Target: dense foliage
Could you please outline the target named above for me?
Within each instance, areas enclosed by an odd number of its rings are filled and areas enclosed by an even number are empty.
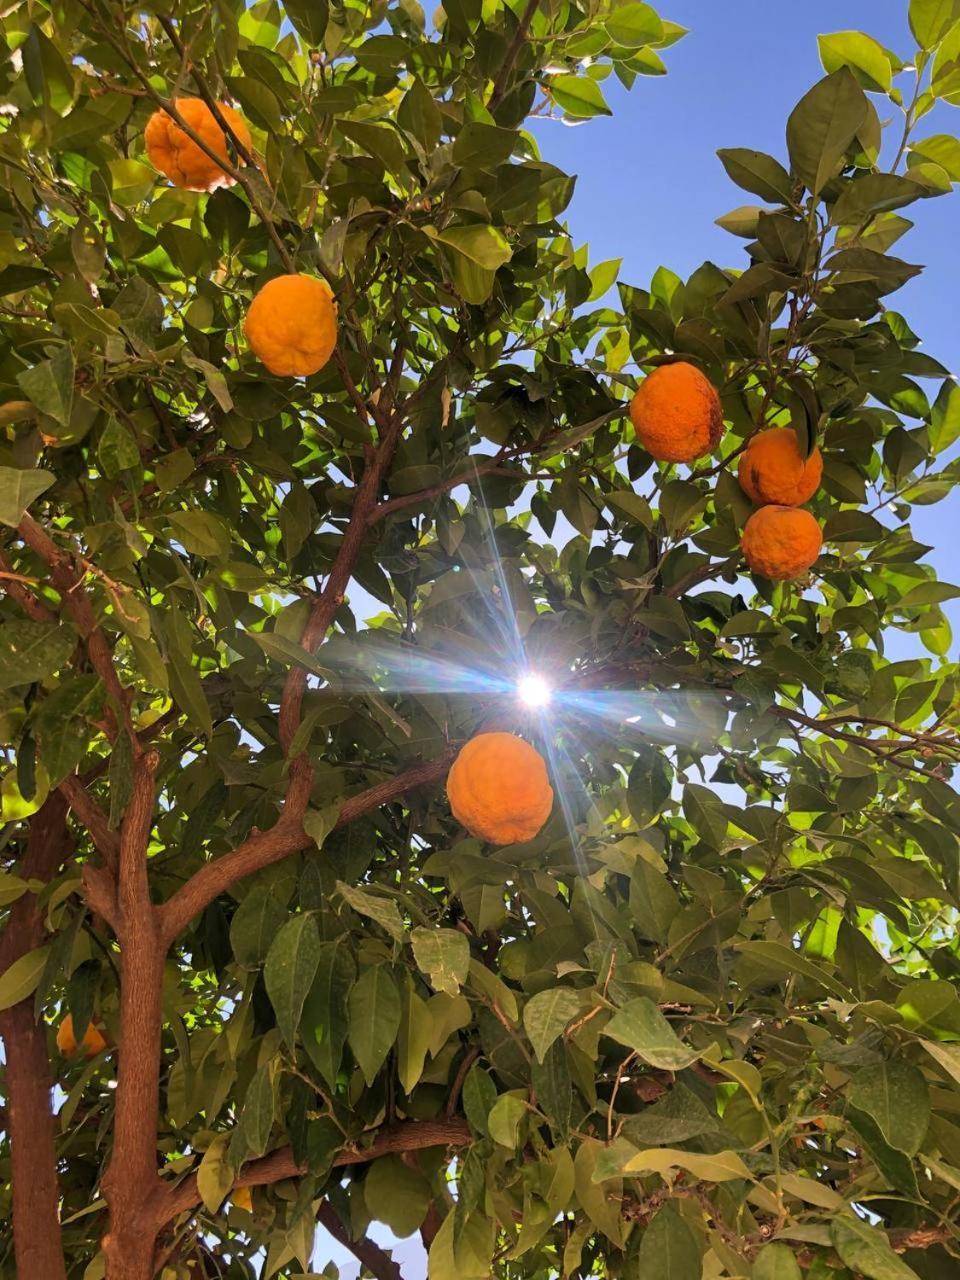
[[[430,1280],[640,1277],[644,1280],[948,1280],[960,1259],[960,1101],[958,681],[942,604],[960,591],[937,581],[909,527],[911,507],[947,498],[957,479],[960,391],[887,299],[920,269],[890,251],[912,226],[903,210],[960,182],[960,139],[923,128],[935,101],[960,102],[960,3],[912,0],[903,58],[856,31],[821,37],[825,75],[794,109],[780,158],[739,147],[720,153],[730,180],[754,201],[719,219],[746,247],[682,280],[665,267],[643,288],[573,244],[561,223],[575,183],[540,154],[526,117],[606,114],[604,80],[659,74],[682,30],[640,2],[449,0],[426,18],[417,0],[178,3],[159,11],[102,0],[35,0],[3,11],[0,69],[0,687],[3,750],[0,993],[5,1123],[0,1210],[13,1220],[1,1274],[75,1280],[310,1275],[317,1220],[350,1244],[371,1276],[397,1280],[395,1263],[365,1237],[373,1219],[428,1245]],[[743,574],[738,537],[751,508],[730,466],[753,431],[785,424],[825,459],[814,511],[826,544],[811,576],[781,585]],[[523,733],[545,755],[557,804],[539,837],[499,849],[463,837],[442,785],[459,746],[489,727]],[[334,358],[309,379],[271,376],[249,351],[241,322],[265,280],[291,270],[326,278],[340,306]],[[690,468],[655,464],[637,443],[626,407],[639,378],[681,355],[719,388],[726,432],[714,456]],[[146,121],[181,95],[235,104],[253,139],[231,138],[225,184],[207,194],[169,185],[145,159]],[[549,706],[525,708],[514,685],[529,670],[553,682]],[[894,629],[914,636],[915,658],[890,662],[883,647]]]

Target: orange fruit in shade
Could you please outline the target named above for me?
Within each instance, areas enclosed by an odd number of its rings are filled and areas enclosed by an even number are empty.
[[[823,464],[819,449],[815,448],[808,458],[803,458],[795,432],[789,427],[777,427],[758,432],[751,437],[739,460],[738,476],[741,487],[750,499],[758,505],[773,504],[798,507],[808,501],[818,489],[822,478]]]
[[[236,1207],[252,1213],[253,1207],[251,1188],[244,1186],[235,1189],[232,1193],[231,1200]]]
[[[245,334],[252,350],[270,372],[282,376],[305,377],[317,372],[329,359],[337,342],[337,307],[331,290],[324,280],[302,274],[289,274],[276,277],[267,282],[254,297],[244,321]]]
[[[167,112],[161,108],[151,116],[145,130],[146,150],[151,163],[178,187],[196,191],[211,191],[218,187],[233,185],[233,179],[191,139]],[[224,162],[230,159],[227,137],[206,103],[198,98],[179,98],[174,105],[184,120]],[[219,103],[219,110],[237,136],[248,150],[251,145],[251,137],[243,117],[229,105]]]
[[[528,742],[506,731],[477,734],[462,748],[447,776],[447,792],[453,814],[473,836],[498,845],[504,845],[528,841],[538,834],[550,815],[554,797],[543,758]]]
[[[817,560],[822,546],[822,534],[820,526],[812,514],[806,509],[783,505],[766,505],[755,511],[746,522],[741,539],[741,548],[750,570],[758,575],[775,580],[790,580],[803,576]]]
[[[70,1057],[75,1055],[79,1047],[85,1057],[94,1057],[107,1047],[106,1039],[93,1023],[89,1023],[79,1046],[75,1037],[72,1016],[68,1013],[61,1023],[57,1032],[56,1041],[58,1049],[63,1056]]]
[[[646,377],[634,395],[630,407],[630,414],[639,442],[659,462],[689,463],[713,451],[721,437],[723,429],[722,407],[718,393],[712,384],[699,369],[687,362],[676,362],[657,368]]]

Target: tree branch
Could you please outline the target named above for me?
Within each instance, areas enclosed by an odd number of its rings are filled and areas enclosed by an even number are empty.
[[[325,1200],[318,1207],[316,1216],[318,1221],[335,1240],[352,1253],[377,1280],[404,1280],[398,1264],[373,1241],[366,1236],[354,1241],[329,1201]]]
[[[514,65],[520,52],[539,6],[540,0],[528,0],[528,4],[506,53],[487,104],[489,110],[494,110],[506,95],[507,87]]]
[[[121,822],[118,887],[118,935],[121,953],[120,1044],[112,1154],[103,1185],[110,1212],[110,1230],[103,1243],[108,1274],[137,1276],[131,1261],[142,1260],[144,1234],[152,1220],[154,1203],[161,1189],[157,1172],[157,1135],[163,1013],[162,988],[165,953],[160,944],[157,911],[150,901],[146,853],[153,820],[156,770],[160,759],[156,750],[147,750],[135,761],[131,797]]]
[[[370,525],[378,522],[395,511],[420,504],[447,493],[462,484],[468,484],[475,480],[488,475],[508,477],[524,483],[529,483],[542,478],[556,479],[553,473],[535,474],[519,471],[503,465],[502,461],[491,458],[488,465],[475,464],[469,471],[461,472],[425,489],[412,494],[402,495],[378,503],[370,513],[369,520]]]
[[[75,773],[62,781],[58,788],[75,814],[86,828],[93,842],[111,873],[116,874],[120,845],[120,836],[110,827],[108,818]]]
[[[52,1086],[45,1025],[36,1023],[33,995],[0,1013],[0,1032],[4,1043],[13,1207],[13,1238],[17,1275],[66,1280],[59,1216],[59,1193],[51,1098]],[[26,852],[19,871],[24,879],[52,880],[73,851],[66,822],[67,804],[55,791],[30,820]],[[0,972],[5,972],[14,961],[42,944],[45,930],[36,895],[28,892],[14,903],[0,941]]]
[[[91,665],[104,684],[114,703],[119,722],[130,738],[135,755],[139,753],[140,747],[132,728],[127,694],[118,677],[114,666],[112,650],[97,622],[87,594],[80,589],[84,575],[77,572],[70,554],[59,549],[36,521],[26,513],[18,526],[18,533],[24,542],[49,567],[51,580],[82,639]]]
[[[694,586],[719,576],[737,564],[740,558],[738,554],[718,564],[709,562],[692,570],[663,592],[665,596],[672,598],[679,598]]]
[[[376,504],[381,482],[392,460],[403,429],[403,419],[398,415],[393,416],[376,451],[368,458],[366,468],[358,486],[349,522],[330,572],[308,620],[301,638],[301,646],[311,654],[321,642],[342,602],[365,537],[370,513]],[[298,728],[303,695],[306,688],[307,673],[305,667],[293,666],[288,674],[281,699],[279,722],[280,743],[287,751]]]
[[[47,607],[25,584],[26,579],[21,575],[14,574],[12,564],[4,552],[0,551],[0,568],[3,578],[3,589],[23,610],[31,620],[39,622],[54,621],[56,617]]]
[[[334,1160],[334,1167],[343,1167],[370,1162],[382,1156],[437,1147],[462,1147],[470,1144],[472,1136],[466,1120],[439,1120],[407,1121],[379,1130],[369,1146],[343,1149]],[[298,1176],[306,1171],[295,1161],[291,1147],[283,1147],[245,1165],[237,1176],[234,1187],[266,1185]],[[157,1225],[162,1226],[183,1213],[193,1209],[201,1202],[194,1172],[177,1186],[167,1188],[157,1206]]]
[[[295,776],[277,823],[267,831],[254,834],[230,852],[204,865],[159,909],[161,938],[165,947],[213,900],[240,880],[313,844],[302,825],[312,785],[312,769],[295,761],[290,770]],[[343,804],[335,826],[339,828],[399,797],[409,790],[438,781],[445,776],[455,752],[451,749],[436,759],[413,767],[347,799]]]

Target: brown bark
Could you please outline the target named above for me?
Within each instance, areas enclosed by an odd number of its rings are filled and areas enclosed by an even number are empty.
[[[321,593],[315,603],[301,638],[302,647],[309,653],[313,652],[324,638],[342,601],[368,530],[370,516],[376,506],[381,485],[392,460],[403,430],[403,420],[396,415],[388,424],[378,448],[368,454],[365,471],[357,487],[349,522],[335,560]],[[300,711],[307,678],[305,667],[293,666],[288,674],[282,696],[279,717],[279,737],[284,750],[288,750],[300,722]],[[345,380],[351,383],[345,364],[340,371]]]
[[[65,1280],[66,1275],[61,1238],[54,1124],[51,1106],[52,1084],[45,1028],[36,1022],[32,996],[0,1014],[0,1034],[4,1040],[13,1204],[13,1239],[18,1276]],[[67,804],[59,794],[53,793],[31,820],[26,853],[19,870],[23,878],[50,881],[71,853],[71,845],[66,820]],[[42,944],[45,931],[35,895],[27,893],[14,904],[0,942],[0,973],[6,970],[16,959]]]
[[[82,589],[85,573],[76,567],[71,554],[58,548],[41,526],[30,515],[24,514],[17,531],[25,544],[46,563],[50,571],[50,581],[60,594],[64,607],[69,614],[82,639],[91,666],[103,682],[114,705],[115,714],[120,717],[123,727],[137,746],[130,721],[128,696],[117,675],[110,646],[97,621],[90,599]]]
[[[473,1140],[468,1124],[464,1120],[452,1119],[440,1121],[407,1121],[382,1129],[369,1146],[346,1149],[340,1152],[334,1161],[334,1168],[367,1163],[382,1156],[435,1147],[464,1147]],[[294,1159],[291,1148],[283,1147],[245,1165],[236,1179],[235,1187],[266,1185],[302,1175],[305,1171]],[[166,1189],[158,1205],[159,1225],[164,1225],[181,1214],[195,1208],[200,1202],[196,1176],[192,1174],[177,1186]]]
[[[206,864],[160,908],[162,936],[166,946],[213,900],[240,880],[312,844],[301,823],[308,804],[313,774],[308,769],[294,761],[291,774],[296,770],[301,784],[292,784],[279,819],[268,831],[255,834],[228,853]],[[445,776],[454,754],[452,749],[434,760],[417,765],[345,800],[335,824],[339,828],[399,797],[411,789],[439,780]]]
[[[132,795],[121,825],[119,857],[118,926],[121,960],[120,1024],[122,1041],[118,1069],[112,1155],[103,1184],[111,1221],[103,1243],[108,1280],[148,1280],[152,1276],[156,1226],[155,1204],[161,1190],[157,1170],[157,1138],[162,1019],[162,984],[165,953],[160,943],[157,913],[150,901],[146,855],[153,815],[154,776],[159,756],[151,750],[141,756],[135,765]]]

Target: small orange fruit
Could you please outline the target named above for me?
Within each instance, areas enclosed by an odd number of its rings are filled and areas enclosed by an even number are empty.
[[[242,1186],[235,1189],[232,1193],[232,1201],[235,1207],[239,1208],[251,1213],[253,1212],[253,1206],[251,1189],[246,1186]]]
[[[244,323],[245,334],[252,350],[271,373],[283,376],[305,377],[317,372],[330,358],[337,341],[337,307],[330,288],[322,279],[302,274],[288,274],[273,278],[262,287],[252,301]]]
[[[504,732],[480,733],[464,745],[447,776],[447,792],[453,814],[473,836],[498,845],[506,845],[530,840],[539,833],[549,817],[553,804],[553,791],[550,785],[544,760],[534,747],[515,735]]]
[[[719,441],[723,430],[722,409],[718,392],[698,368],[687,362],[676,362],[657,368],[645,378],[634,395],[630,407],[630,416],[640,443],[658,461],[689,463],[712,451]]]
[[[803,458],[795,432],[789,427],[778,427],[759,432],[751,437],[739,460],[738,477],[743,491],[758,505],[773,504],[791,506],[799,506],[808,501],[818,489],[822,478],[823,464],[819,449],[815,448],[808,458]]]
[[[58,1028],[56,1041],[59,1052],[66,1057],[72,1057],[79,1050],[73,1027],[72,1015],[68,1013]],[[85,1057],[94,1057],[107,1047],[107,1040],[91,1021],[86,1028],[80,1047]]]
[[[802,576],[817,561],[822,545],[822,534],[820,526],[812,514],[805,509],[782,505],[767,505],[756,510],[747,521],[741,539],[741,548],[751,571],[764,577],[776,580],[790,580]]]
[[[218,187],[233,185],[233,179],[191,139],[166,111],[161,109],[151,116],[145,130],[145,142],[148,156],[152,164],[178,187],[196,191],[212,191]],[[187,124],[225,161],[229,159],[227,138],[207,104],[200,98],[180,98],[175,101],[176,109]],[[251,145],[250,133],[242,116],[233,107],[220,103],[219,110],[247,150]]]

